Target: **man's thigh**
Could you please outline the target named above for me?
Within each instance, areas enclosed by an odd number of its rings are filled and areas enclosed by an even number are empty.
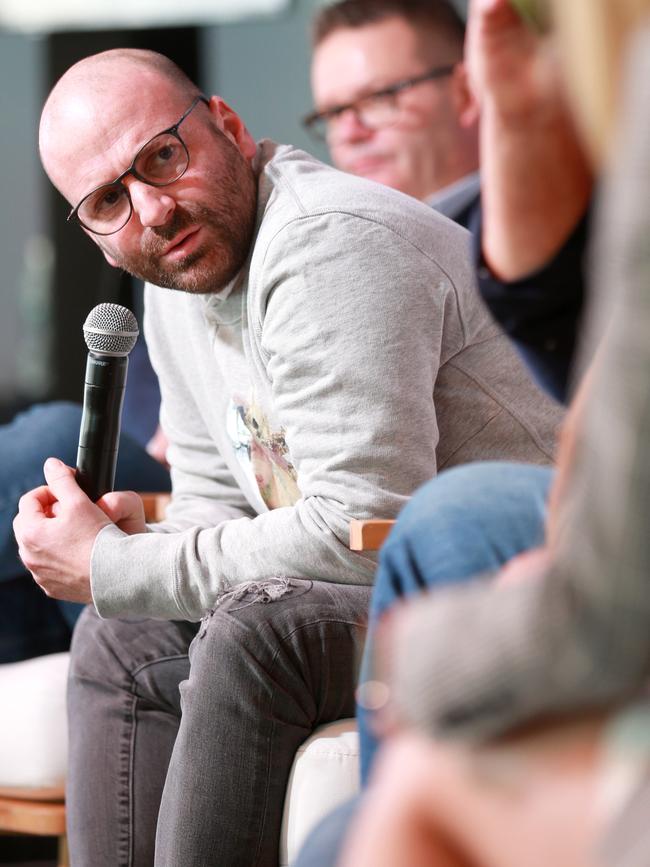
[[[135,617],[101,619],[93,606],[87,606],[79,620],[72,641],[70,676],[72,681],[77,680],[88,683],[108,684],[118,689],[126,689],[131,694],[143,699],[164,699],[180,711],[179,685],[189,674],[188,649],[199,625],[183,621],[166,621]]]
[[[222,863],[236,866],[277,864],[283,805],[290,770],[296,751],[317,725],[354,714],[354,693],[371,588],[296,579],[252,582],[223,597],[213,612],[206,617],[190,649],[190,675],[181,687],[183,714],[167,777],[159,818],[156,852],[156,867],[176,867],[191,850],[194,863],[208,863],[209,855],[218,849]]]
[[[365,635],[371,587],[339,584],[315,580],[288,578],[247,583],[222,597],[215,608],[205,617],[190,650],[192,666],[199,664],[200,650],[204,644],[208,656],[212,655],[211,647],[216,645],[221,653],[225,644],[244,645],[260,660],[272,666],[284,649],[291,648],[296,659],[303,653],[305,662],[323,664],[325,657],[329,666],[343,665],[347,673],[358,659],[350,656],[350,649],[359,650]],[[330,645],[326,637],[332,629],[352,635],[351,644],[339,651],[336,645]]]

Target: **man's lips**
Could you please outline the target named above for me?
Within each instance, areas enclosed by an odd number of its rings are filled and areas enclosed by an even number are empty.
[[[164,250],[162,256],[169,259],[179,258],[184,256],[191,251],[198,239],[198,235],[200,231],[200,227],[193,226],[185,230],[182,230]]]

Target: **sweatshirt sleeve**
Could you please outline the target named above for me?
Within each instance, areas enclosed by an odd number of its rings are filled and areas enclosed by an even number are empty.
[[[328,214],[292,221],[268,244],[263,259],[252,266],[249,321],[254,360],[270,382],[275,410],[285,435],[301,496],[294,506],[278,508],[254,517],[247,515],[180,527],[178,532],[123,537],[111,526],[100,534],[93,557],[93,589],[101,616],[129,613],[158,617],[199,619],[221,593],[242,582],[284,576],[363,584],[372,583],[376,560],[349,551],[349,523],[352,518],[395,517],[414,489],[435,474],[438,430],[433,394],[444,343],[450,352],[461,350],[463,341],[454,282],[428,255],[379,222],[343,214]],[[124,580],[113,590],[110,575],[121,563]],[[455,228],[460,244],[466,240],[463,231]],[[107,568],[101,561],[106,555],[113,564]],[[462,276],[471,281],[469,266]]]

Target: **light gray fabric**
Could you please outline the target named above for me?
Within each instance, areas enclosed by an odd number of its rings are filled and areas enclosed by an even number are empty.
[[[497,458],[549,463],[561,410],[539,391],[477,297],[467,249],[468,234],[423,204],[387,188],[331,169],[298,150],[268,142],[261,144],[256,166],[259,174],[258,226],[249,262],[235,282],[217,294],[198,296],[147,286],[145,327],[151,356],[162,386],[161,423],[170,440],[173,498],[166,521],[150,534],[127,537],[114,526],[101,531],[92,556],[92,590],[98,612],[105,617],[125,613],[195,620],[213,606],[217,596],[241,582],[276,576],[293,576],[370,585],[376,560],[348,550],[348,528],[351,518],[394,517],[412,492],[442,467],[470,460]]]
[[[554,563],[545,578],[497,590],[483,582],[436,593],[418,605],[412,630],[396,649],[391,694],[402,715],[413,724],[440,735],[477,739],[498,734],[533,718],[609,705],[648,688],[650,647],[650,323],[650,28],[645,28],[632,52],[621,134],[617,142],[616,161],[603,191],[594,251],[596,258],[597,332],[608,326],[568,497],[562,517],[562,536]],[[641,859],[628,861],[620,855],[615,864],[648,864],[648,846]]]

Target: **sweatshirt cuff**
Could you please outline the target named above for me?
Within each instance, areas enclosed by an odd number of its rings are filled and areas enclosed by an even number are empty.
[[[172,619],[195,620],[179,603],[175,590],[175,567],[180,534],[147,533],[128,535],[112,524],[103,528],[96,538],[91,557],[91,591],[95,608],[101,618],[124,616],[139,616],[160,619]]]

